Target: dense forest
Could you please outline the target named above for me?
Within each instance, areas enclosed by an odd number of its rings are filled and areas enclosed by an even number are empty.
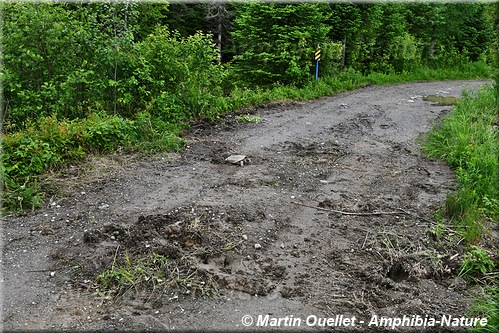
[[[5,205],[9,210],[39,206],[40,200],[36,175],[61,163],[82,158],[89,152],[132,146],[151,151],[178,147],[182,141],[176,137],[180,128],[190,120],[208,117],[268,100],[264,92],[281,87],[319,89],[315,79],[315,50],[320,47],[320,82],[329,82],[325,94],[340,90],[343,83],[352,87],[369,82],[368,75],[405,75],[427,69],[425,79],[439,79],[430,75],[442,69],[482,77],[487,76],[494,57],[493,5],[485,3],[384,3],[279,3],[210,1],[198,3],[151,3],[135,1],[64,2],[53,1],[32,3],[3,3],[2,78],[3,88],[2,109]],[[291,92],[286,98],[296,98]]]

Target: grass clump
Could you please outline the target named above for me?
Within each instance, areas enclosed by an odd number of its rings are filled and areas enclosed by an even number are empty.
[[[210,275],[199,276],[191,262],[189,262],[189,258],[183,258],[180,260],[172,260],[166,256],[153,252],[150,253],[146,256],[138,258],[131,258],[126,251],[124,259],[119,261],[115,258],[112,267],[97,275],[95,279],[97,286],[96,294],[110,294],[119,296],[131,290],[139,291],[158,291],[156,296],[161,297],[165,290],[177,289],[185,294],[189,294],[195,292],[205,296],[213,296],[217,289],[216,283]]]
[[[484,275],[493,272],[495,265],[487,251],[483,249],[476,246],[472,246],[469,251],[464,257],[460,269],[459,276],[472,278],[477,275]]]
[[[261,121],[261,117],[257,115],[251,116],[253,115],[247,114],[242,114],[235,117],[236,120],[243,123],[258,123]]]
[[[459,227],[466,242],[470,244],[474,244],[479,242],[483,234],[487,220],[496,220],[499,216],[499,197],[498,154],[497,145],[498,133],[494,125],[496,121],[495,106],[495,96],[492,88],[488,86],[475,93],[465,91],[449,115],[428,135],[428,139],[423,148],[429,156],[443,159],[455,170],[458,181],[458,187],[455,192],[448,194],[444,208],[444,215]]]
[[[494,286],[490,286],[483,289],[471,310],[470,316],[480,316],[488,319],[486,326],[481,326],[473,328],[471,332],[488,333],[492,333],[499,332],[499,288],[497,284]]]

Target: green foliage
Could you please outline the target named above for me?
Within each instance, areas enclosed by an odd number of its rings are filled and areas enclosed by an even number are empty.
[[[494,333],[499,331],[499,288],[496,281],[495,285],[485,287],[478,299],[476,299],[476,303],[472,306],[470,313],[470,317],[480,316],[488,319],[486,326],[473,328],[471,331],[473,332],[488,333]]]
[[[341,61],[343,45],[341,43],[337,43],[330,40],[325,40],[320,44],[321,56],[319,63],[320,77],[326,77],[331,76],[338,75],[341,70]]]
[[[495,266],[487,251],[483,249],[476,246],[472,246],[463,259],[460,270],[459,276],[472,277],[478,275],[483,275],[493,271]]]
[[[36,176],[63,163],[80,160],[90,152],[102,152],[115,150],[119,147],[128,147],[133,146],[139,150],[151,152],[179,149],[183,143],[177,136],[179,129],[160,120],[155,120],[146,112],[139,113],[135,120],[95,113],[82,120],[72,120],[58,119],[54,116],[50,116],[40,119],[24,131],[11,134],[6,134],[2,136],[3,160],[2,167],[4,191],[3,196],[3,209],[14,210],[39,207],[43,196],[37,183]]]
[[[54,3],[41,2],[39,3],[4,3],[4,36],[3,45],[4,49],[5,129],[11,131],[22,129],[28,120],[46,116],[55,113],[71,119],[84,117],[92,110],[115,110],[118,97],[116,86],[121,74],[119,63],[129,49],[132,38],[132,31],[128,26],[133,17],[133,5],[125,11],[118,8],[125,5],[114,3],[84,4]]]
[[[485,217],[498,218],[499,214],[499,167],[497,145],[497,132],[492,125],[496,120],[494,91],[490,86],[479,91],[476,96],[465,92],[449,116],[444,119],[429,135],[428,140],[424,147],[429,156],[443,159],[456,170],[459,188],[456,192],[449,194],[446,201],[445,210],[447,217],[463,227],[463,236],[470,243],[478,242],[482,236]]]
[[[134,81],[129,89],[134,91],[133,95],[139,102],[138,108],[148,110],[152,115],[174,123],[208,115],[212,105],[216,104],[216,100],[223,95],[221,89],[222,81],[226,74],[224,67],[216,64],[219,55],[217,50],[211,42],[211,37],[200,33],[187,37],[181,37],[177,34],[173,34],[163,27],[158,27],[153,34],[137,45],[135,50]]]
[[[496,114],[499,119],[499,2],[496,2],[493,7],[491,16],[494,18],[492,24],[493,28],[495,32],[495,42],[493,45],[493,49],[492,56],[494,71],[495,86],[496,108]]]
[[[184,141],[179,138],[182,128],[177,125],[173,125],[160,118],[153,118],[151,114],[143,111],[138,113],[135,118],[134,124],[136,139],[132,148],[141,151],[151,153],[156,153],[164,151],[176,151],[182,148]]]
[[[242,114],[237,116],[236,115],[235,119],[240,122],[258,123],[261,121],[261,117],[257,115],[256,116],[252,116],[248,114]]]
[[[485,59],[487,54],[494,54],[491,49],[494,38],[492,26],[487,16],[487,10],[490,5],[482,3],[433,3],[427,2],[409,3],[333,3],[329,5],[330,16],[327,21],[331,26],[330,38],[335,41],[340,41],[346,45],[341,67],[351,67],[366,74],[374,71],[386,73],[392,71],[399,73],[405,70],[413,70],[420,66],[429,64],[436,68],[449,67]]]
[[[302,85],[309,80],[316,46],[325,41],[329,28],[324,22],[323,14],[318,4],[285,4],[252,2],[241,6],[235,21],[235,28],[232,34],[236,55],[234,59],[234,69],[238,75],[240,82],[253,85],[289,84]]]
[[[104,271],[96,276],[95,280],[98,286],[97,293],[108,293],[120,295],[131,289],[148,288],[154,290],[157,286],[161,286],[163,290],[167,288],[179,288],[184,290],[200,292],[203,295],[211,295],[217,290],[216,286],[208,275],[206,281],[196,276],[191,272],[186,272],[178,266],[184,265],[188,262],[188,258],[183,258],[180,263],[175,260],[171,260],[167,257],[158,253],[152,252],[141,258],[131,258],[127,251],[123,260],[118,260],[115,258],[111,268]]]
[[[43,3],[3,3],[5,13],[4,34],[4,45],[5,131],[11,132],[28,127],[30,121],[56,113],[61,117],[70,119],[83,118],[96,111],[104,111],[129,117],[143,110],[169,121],[175,122],[206,115],[210,105],[222,94],[221,83],[225,75],[225,68],[215,64],[219,58],[218,49],[214,47],[211,36],[199,33],[192,36],[183,37],[169,32],[167,28],[159,26],[153,29],[139,29],[138,23],[151,20],[167,10],[165,6],[146,4],[108,2],[85,4]],[[139,36],[140,42],[135,42],[135,35]],[[150,30],[151,34],[146,37],[145,32]]]

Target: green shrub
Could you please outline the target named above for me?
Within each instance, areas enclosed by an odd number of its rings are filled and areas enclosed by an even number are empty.
[[[225,67],[215,64],[219,56],[217,49],[212,45],[211,36],[199,33],[185,38],[171,32],[165,27],[159,27],[148,38],[136,45],[135,52],[134,76],[135,80],[133,86],[129,87],[133,96],[141,102],[139,109],[144,109],[155,117],[159,117],[172,123],[177,123],[207,115],[219,97],[223,95],[221,87],[222,81],[226,74]]]
[[[2,165],[3,199],[3,206],[5,210],[15,210],[38,207],[42,203],[43,195],[37,182],[37,176],[60,164],[82,159],[90,152],[102,152],[115,150],[119,147],[135,147],[132,149],[153,152],[179,149],[184,142],[176,136],[179,134],[179,127],[170,125],[162,120],[154,120],[149,113],[144,112],[138,114],[135,120],[125,119],[121,117],[95,113],[82,120],[72,120],[58,119],[54,116],[43,117],[24,131],[2,135],[3,161]]]
[[[89,151],[93,150],[104,151],[108,151],[116,148],[120,146],[127,146],[134,142],[134,138],[135,134],[132,120],[127,119],[117,116],[108,116],[101,114],[92,114],[82,121],[82,128],[81,143],[84,148]]]
[[[466,277],[472,277],[478,275],[483,275],[492,272],[494,269],[495,265],[486,250],[483,249],[473,245],[463,259],[460,270],[459,275]]]

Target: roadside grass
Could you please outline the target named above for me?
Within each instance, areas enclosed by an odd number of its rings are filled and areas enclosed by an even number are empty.
[[[470,316],[476,317],[477,316],[481,316],[488,319],[486,326],[481,326],[477,327],[472,330],[473,332],[486,333],[492,333],[499,332],[499,288],[497,284],[494,286],[483,288],[480,293],[476,300],[476,303],[472,306]]]
[[[459,275],[468,282],[483,285],[481,294],[475,296],[475,304],[470,311],[471,316],[479,315],[488,319],[487,326],[472,328],[476,332],[499,332],[499,251],[496,245],[489,251],[480,246],[487,235],[490,225],[499,223],[499,181],[498,134],[496,109],[497,105],[495,88],[487,85],[475,94],[466,91],[450,113],[429,135],[423,149],[429,156],[443,159],[455,170],[457,178],[457,189],[449,194],[439,214],[442,224],[445,218],[457,228],[458,233],[466,245],[466,252],[461,263]]]
[[[493,125],[496,121],[495,106],[495,93],[491,86],[486,86],[474,94],[466,90],[449,115],[429,134],[423,149],[429,157],[434,157],[444,160],[455,170],[458,181],[457,191],[448,194],[443,210],[444,216],[456,225],[467,244],[478,244],[487,229],[487,222],[497,223],[499,216],[499,188],[497,138],[498,140],[497,128]]]
[[[25,126],[25,131],[1,134],[2,158],[1,176],[3,188],[2,197],[2,212],[34,209],[42,205],[45,194],[39,183],[40,175],[63,164],[78,161],[93,153],[104,153],[117,150],[136,151],[152,154],[164,151],[181,149],[184,141],[179,137],[192,118],[183,123],[170,123],[146,111],[141,111],[131,118],[101,113],[91,113],[87,118],[70,120],[60,119],[55,115],[34,120],[31,124]],[[238,110],[267,104],[311,100],[341,92],[353,90],[366,85],[384,85],[402,82],[490,78],[490,69],[484,62],[478,62],[447,69],[417,68],[410,72],[394,73],[372,73],[368,75],[352,70],[346,70],[331,77],[321,77],[318,82],[312,80],[302,88],[278,85],[270,89],[255,88],[251,90],[233,87],[227,96],[219,96],[211,100],[206,110],[201,116],[214,120],[218,115]],[[497,205],[492,196],[487,196],[489,205]],[[257,121],[257,118],[241,118],[240,121]],[[186,117],[191,114],[190,110],[185,110]]]

